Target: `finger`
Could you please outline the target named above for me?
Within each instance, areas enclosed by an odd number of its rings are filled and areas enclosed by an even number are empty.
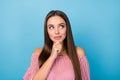
[[[57,42],[53,44],[54,47],[58,47],[60,44],[61,43]]]
[[[59,51],[60,50],[57,50],[57,54]]]
[[[54,45],[60,44],[60,42],[58,41],[54,43],[56,44]]]

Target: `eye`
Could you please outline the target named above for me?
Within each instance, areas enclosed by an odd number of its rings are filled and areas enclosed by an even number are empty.
[[[54,26],[50,26],[48,27],[50,30],[54,29]]]
[[[63,27],[64,29],[64,25],[62,23],[59,27],[62,29]]]

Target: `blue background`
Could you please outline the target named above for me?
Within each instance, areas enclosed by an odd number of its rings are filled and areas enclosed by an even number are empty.
[[[64,11],[68,16],[70,20],[72,28],[75,44],[85,49],[86,53],[90,66],[90,72],[91,80],[120,80],[120,1],[118,0],[73,0],[57,0],[5,0],[0,0],[0,80],[22,80],[22,78],[30,64],[30,58],[35,48],[41,47],[43,46],[44,38],[43,39],[44,35],[43,29],[44,19],[47,13],[51,10],[56,10],[56,9]]]

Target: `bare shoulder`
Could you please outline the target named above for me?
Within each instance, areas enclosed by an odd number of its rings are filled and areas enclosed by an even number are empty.
[[[37,48],[34,50],[34,54],[36,54],[40,55],[41,52],[43,48]]]
[[[79,56],[85,56],[85,52],[84,49],[77,46],[76,49],[76,51]]]

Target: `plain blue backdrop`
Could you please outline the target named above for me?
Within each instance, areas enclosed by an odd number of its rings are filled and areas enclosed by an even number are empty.
[[[22,80],[22,78],[30,64],[30,58],[35,48],[42,47],[44,42],[44,34],[43,29],[44,19],[47,13],[51,10],[56,10],[56,9],[64,11],[68,16],[70,20],[72,28],[72,30],[75,42],[76,45],[81,47],[85,49],[87,58],[89,62],[90,66],[90,72],[91,80],[120,80],[120,0],[68,0],[16,0],[0,0],[0,80]]]

